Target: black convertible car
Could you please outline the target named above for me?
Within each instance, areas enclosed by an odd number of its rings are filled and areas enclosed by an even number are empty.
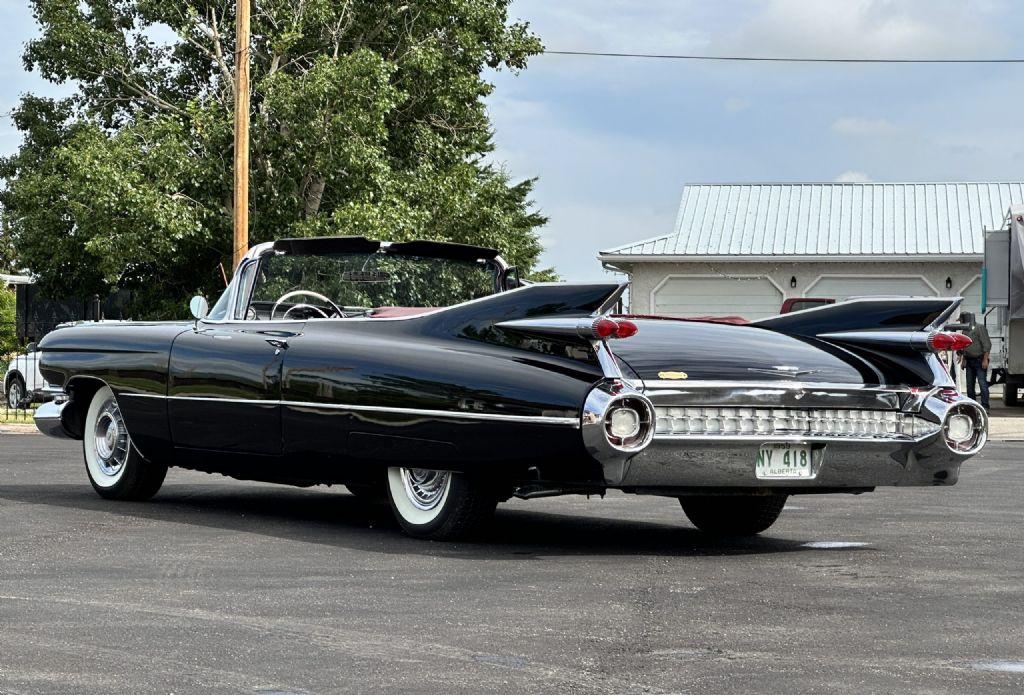
[[[198,296],[192,303],[195,322],[81,324],[56,330],[41,341],[41,370],[47,381],[63,387],[66,397],[38,409],[35,422],[47,434],[83,440],[86,469],[94,489],[105,498],[139,500],[154,495],[172,466],[293,485],[344,484],[356,495],[387,497],[402,527],[413,536],[441,539],[461,536],[479,526],[502,500],[565,494],[601,494],[608,490],[677,497],[691,522],[708,533],[756,534],[774,523],[791,493],[864,493],[880,485],[953,485],[962,463],[986,444],[987,418],[983,409],[957,392],[933,352],[964,347],[967,338],[941,330],[961,301],[947,298],[886,298],[855,300],[743,324],[611,315],[625,284],[528,284],[491,249],[432,242],[389,243],[351,237],[285,240],[253,247],[212,309]]]

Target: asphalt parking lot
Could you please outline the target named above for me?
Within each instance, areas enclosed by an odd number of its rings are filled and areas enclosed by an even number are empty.
[[[779,523],[762,538],[741,542],[711,542],[690,528],[674,500],[611,495],[602,500],[575,497],[503,504],[487,540],[471,544],[424,543],[402,537],[386,508],[364,503],[338,489],[297,490],[174,470],[152,503],[109,503],[95,496],[86,480],[77,445],[24,434],[0,436],[0,693],[575,693],[961,693],[1022,692],[1024,684],[1024,444],[993,444],[968,466],[955,489],[886,489],[871,495],[793,498]]]

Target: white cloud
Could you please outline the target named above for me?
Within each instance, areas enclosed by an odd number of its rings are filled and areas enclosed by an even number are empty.
[[[729,97],[724,103],[724,107],[727,112],[735,113],[747,110],[753,105],[750,99],[739,97]]]
[[[836,133],[848,136],[881,136],[894,134],[899,132],[900,128],[883,118],[874,119],[855,117],[842,117],[831,123],[831,130]]]
[[[836,183],[869,183],[874,180],[864,172],[849,170],[842,173],[834,179]]]
[[[556,50],[590,50],[636,52],[638,46],[659,50],[686,50],[708,45],[709,38],[699,18],[703,13],[702,0],[646,0],[643,4],[631,0],[588,0],[584,2],[552,2],[548,0],[517,0],[511,8],[512,17],[528,20],[541,37],[548,48]]]
[[[997,8],[986,0],[847,0],[824,2],[820,0],[768,0],[762,9],[723,42],[723,47],[733,52],[741,51],[746,54],[806,57],[942,57],[957,56],[972,57],[989,56],[1005,51],[1006,41],[983,21]]]
[[[491,115],[498,114],[505,119],[522,123],[525,122],[545,120],[550,117],[550,108],[542,101],[509,97],[496,93],[488,98],[487,105],[488,110]]]

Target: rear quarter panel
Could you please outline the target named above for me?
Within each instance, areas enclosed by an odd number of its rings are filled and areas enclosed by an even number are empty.
[[[287,404],[283,411],[286,454],[299,457],[311,456],[340,459],[362,465],[414,461],[426,467],[439,464],[451,469],[472,470],[481,466],[523,468],[534,465],[570,469],[576,466],[590,467],[577,427],[545,424],[541,418],[578,419],[588,391],[604,376],[596,362],[533,351],[526,346],[496,345],[446,331],[432,331],[428,321],[308,322],[301,338],[292,342],[286,354],[282,398],[287,402],[355,405],[367,410],[342,411]],[[373,407],[494,415],[494,420],[375,411]]]

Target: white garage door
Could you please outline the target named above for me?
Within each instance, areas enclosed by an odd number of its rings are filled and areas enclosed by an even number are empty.
[[[749,319],[754,319],[778,314],[782,301],[782,295],[774,285],[765,278],[680,276],[669,278],[653,292],[652,305],[654,313],[678,316],[739,316]]]
[[[864,277],[832,277],[824,276],[808,287],[804,296],[840,299],[857,296],[888,295],[921,296],[935,296],[936,292],[921,278],[913,277],[882,276]]]
[[[964,300],[960,308],[964,311],[969,311],[973,313],[977,316],[981,316],[981,279],[979,277],[961,291]]]

